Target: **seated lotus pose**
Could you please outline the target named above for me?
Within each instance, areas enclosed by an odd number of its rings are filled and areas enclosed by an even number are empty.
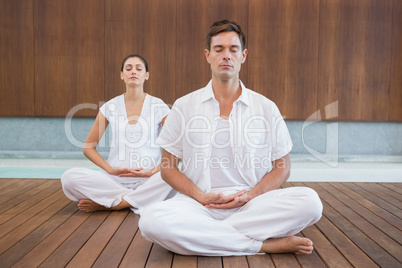
[[[205,87],[178,99],[175,103],[157,140],[163,149],[161,167],[162,178],[179,193],[171,199],[153,204],[144,209],[139,222],[140,230],[145,238],[179,254],[213,256],[246,255],[261,253],[276,253],[289,252],[299,254],[311,254],[314,245],[310,239],[295,234],[318,221],[322,214],[322,204],[316,192],[310,188],[302,187],[279,188],[290,176],[290,162],[289,153],[293,145],[285,123],[276,105],[265,97],[245,87],[239,79],[240,66],[246,61],[247,52],[244,34],[236,23],[225,20],[213,24],[207,36],[207,47],[204,52],[212,72],[212,79]]]
[[[84,168],[73,168],[66,171],[61,178],[64,194],[73,201],[79,201],[78,205],[79,209],[85,212],[90,212],[98,210],[118,210],[129,208],[139,215],[144,207],[158,201],[162,201],[174,195],[175,191],[161,178],[160,171],[161,148],[155,142],[161,127],[170,109],[162,100],[144,93],[144,82],[149,79],[148,65],[144,58],[138,55],[129,55],[123,61],[120,75],[126,86],[125,94],[116,97],[107,102],[102,106],[90,131],[85,142],[83,152],[86,157],[102,169],[98,171]],[[108,125],[111,126],[112,138],[108,160],[104,160],[98,152],[96,148]]]

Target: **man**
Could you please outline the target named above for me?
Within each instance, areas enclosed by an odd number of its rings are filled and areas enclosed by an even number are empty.
[[[290,173],[290,163],[289,154],[292,144],[287,128],[275,104],[263,96],[244,87],[239,78],[240,67],[246,60],[247,52],[244,34],[236,23],[225,20],[213,24],[207,36],[207,48],[204,53],[212,71],[212,79],[206,87],[191,93],[177,100],[168,116],[163,129],[157,141],[163,147],[161,170],[163,179],[180,193],[172,199],[152,205],[145,209],[140,219],[139,226],[144,237],[176,253],[188,255],[222,256],[290,252],[298,254],[310,254],[313,249],[312,240],[294,235],[320,219],[322,211],[322,205],[318,196],[311,188],[297,187],[278,189],[288,178]]]

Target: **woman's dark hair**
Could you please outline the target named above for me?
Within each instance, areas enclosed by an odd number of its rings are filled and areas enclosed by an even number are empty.
[[[235,32],[238,34],[241,44],[241,49],[244,50],[246,44],[246,40],[245,35],[241,29],[241,28],[236,22],[227,20],[222,20],[213,23],[207,35],[206,41],[207,49],[210,50],[211,43],[212,37],[213,37],[223,32]]]
[[[133,58],[139,58],[143,63],[145,67],[147,73],[149,71],[148,66],[148,64],[146,60],[141,56],[136,54],[131,54],[133,55],[130,55],[124,58],[123,63],[122,61],[121,71],[123,71],[125,62],[128,60],[126,59]]]

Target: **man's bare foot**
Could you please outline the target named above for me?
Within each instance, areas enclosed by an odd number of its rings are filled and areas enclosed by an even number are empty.
[[[91,200],[87,199],[83,199],[79,201],[78,206],[79,209],[84,212],[92,212],[102,210],[110,210],[110,209],[98,204]]]
[[[289,237],[268,239],[264,241],[259,253],[284,253],[307,254],[311,254],[313,250],[313,244],[311,240],[307,238],[303,237],[295,236],[291,236]]]

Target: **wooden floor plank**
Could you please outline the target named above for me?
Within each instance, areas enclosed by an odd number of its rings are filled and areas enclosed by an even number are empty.
[[[398,187],[402,189],[402,183],[389,183],[389,185],[392,185],[394,187]]]
[[[295,254],[295,256],[301,267],[327,267],[323,260],[321,259],[316,250],[312,250],[314,251],[311,254],[307,255],[299,254]],[[300,233],[296,235],[298,236],[305,237],[300,231]],[[313,242],[313,247],[315,246]]]
[[[51,254],[39,267],[48,268],[46,267],[51,267],[55,268],[60,267],[65,267],[80,249],[88,240],[103,222],[111,212],[99,211],[95,213],[92,213],[84,223],[78,227],[78,229],[65,241],[54,251]]]
[[[294,255],[301,266],[301,267],[306,268],[314,267],[315,268],[325,268],[327,267],[324,262],[317,253],[316,249],[315,251],[314,249],[313,252],[309,255]]]
[[[319,195],[323,201],[324,211],[324,215],[340,230],[352,240],[355,244],[381,267],[397,267],[401,263],[384,249],[383,245],[379,246],[374,239],[370,238],[366,233],[362,231],[360,227],[359,222],[355,225],[345,216],[336,210],[332,207],[333,203],[332,195],[319,186],[321,184],[315,183],[310,182],[308,183],[304,183],[305,185],[314,189]],[[326,203],[329,202],[331,206]],[[331,198],[326,198],[329,196]],[[326,200],[331,199],[328,201]],[[355,227],[358,226],[359,228]]]
[[[388,252],[395,258],[401,262],[402,262],[402,254],[399,253],[401,249],[399,244],[392,238],[386,235],[383,231],[379,229],[356,212],[350,208],[340,201],[332,194],[328,194],[321,198],[328,202],[333,207],[337,210],[346,218],[355,225],[368,236],[382,247]],[[325,190],[329,184],[326,183],[320,183],[320,187]],[[331,187],[330,191],[334,189]],[[328,193],[328,190],[325,191]]]
[[[173,259],[172,268],[197,268],[197,256],[186,256],[182,255],[174,254]]]
[[[197,263],[197,267],[200,268],[221,268],[223,264],[222,263],[222,258],[217,256],[211,257],[198,256]]]
[[[351,198],[343,192],[339,190],[335,187],[328,183],[322,183],[321,187],[328,191],[346,206],[353,210],[354,212],[358,214],[368,222],[373,225],[391,238],[402,243],[402,231],[389,223],[385,220],[375,214],[362,205]],[[359,201],[366,200],[362,196]],[[402,224],[400,220],[398,224]]]
[[[315,225],[306,228],[302,231],[303,235],[311,239],[314,244],[315,250],[320,257],[328,267],[352,267],[348,260],[342,255],[334,245],[330,242],[328,240]]]
[[[328,219],[351,240],[355,244],[378,265],[381,267],[398,267],[399,261],[394,258],[374,241],[346,219],[334,209],[325,202],[323,202],[326,213],[325,214]]]
[[[355,267],[379,267],[375,263],[348,238],[327,219],[324,215],[316,225],[321,232],[325,234],[327,238],[337,249],[342,255],[346,257],[349,262]]]
[[[19,182],[23,180],[24,179],[20,179],[4,178],[0,178],[0,197],[3,193],[3,189],[6,189]]]
[[[37,267],[61,245],[80,225],[86,221],[91,214],[78,211],[67,220],[51,234],[37,246],[20,260],[14,267],[17,268],[24,268],[29,266],[33,267]],[[77,204],[71,203],[75,206]]]
[[[24,198],[19,199],[19,197],[13,199],[8,202],[4,203],[2,207],[4,210],[0,215],[0,224],[4,223],[12,218],[25,211],[31,213],[30,210],[35,209],[33,206],[41,201],[45,198],[59,190],[61,186],[57,182],[53,182],[49,181],[48,183],[42,184],[40,186],[36,187],[30,191],[27,191],[32,194],[24,195],[20,195]],[[46,188],[42,190],[42,187],[46,187]],[[22,201],[23,202],[17,202]]]
[[[396,187],[388,183],[378,183],[382,186],[386,188],[399,194],[400,195],[402,195],[402,188]]]
[[[276,268],[277,267],[286,267],[293,268],[301,267],[301,266],[296,259],[294,254],[271,254],[271,257]]]
[[[4,253],[7,250],[34,230],[70,203],[70,201],[65,197],[63,196],[57,200],[39,213],[8,233],[1,238],[0,239],[0,254]]]
[[[359,194],[369,200],[373,203],[377,205],[389,213],[396,216],[400,219],[402,219],[402,209],[398,208],[395,206],[380,198],[376,195],[360,187],[357,183],[348,182],[342,184],[346,186],[355,192]]]
[[[359,186],[366,190],[375,194],[382,199],[399,208],[402,208],[402,200],[400,196],[396,193],[384,187],[379,184],[367,183],[360,183]],[[394,197],[394,194],[398,196]]]
[[[18,191],[18,189],[27,185],[27,183],[30,183],[35,184],[35,180],[19,179],[15,180],[5,181],[1,181],[8,185],[5,187],[0,192],[0,198],[15,191]]]
[[[54,193],[39,202],[31,207],[32,208],[12,218],[1,225],[0,226],[0,237],[4,236],[8,233],[17,228],[21,225],[28,221],[37,214],[48,207],[56,201],[61,198],[65,198],[64,194],[63,194],[62,190],[59,190]]]
[[[59,182],[56,180],[43,180],[43,183],[33,184],[33,187],[22,194],[7,201],[1,204],[0,211],[0,213],[7,211],[11,208],[13,208],[18,205],[22,202],[34,196],[50,187],[54,186],[55,187],[59,187]],[[10,212],[6,212],[7,214]]]
[[[39,180],[41,181],[31,180],[24,180],[17,183],[11,187],[4,189],[1,192],[0,201],[0,205],[12,199],[24,194],[28,190],[33,188],[33,185],[38,185],[38,183],[45,183],[45,181]]]
[[[0,256],[0,261],[1,267],[10,267],[17,263],[21,259],[26,255],[42,241],[57,228],[77,211],[77,205],[71,203],[65,207],[34,231],[28,235]]]
[[[393,225],[393,227],[399,229],[399,231],[402,230],[402,220],[391,213],[385,210],[379,206],[372,202],[364,196],[361,195],[350,189],[341,183],[332,183],[330,184],[345,195],[352,199],[359,204],[373,213],[379,217],[380,217],[388,223]],[[376,224],[375,220],[370,222]]]
[[[223,267],[226,268],[239,268],[248,267],[246,256],[232,256],[230,257],[222,257]]]
[[[8,268],[15,263],[15,267],[64,267],[68,265],[72,267],[91,267],[214,267],[326,267],[346,266],[344,262],[357,267],[402,267],[402,262],[394,255],[402,250],[399,234],[394,231],[402,231],[399,224],[402,218],[401,208],[396,206],[402,201],[401,184],[379,183],[286,183],[283,187],[308,185],[318,192],[323,201],[324,209],[323,218],[316,224],[304,230],[303,234],[313,240],[315,249],[311,255],[278,254],[232,257],[204,257],[176,255],[144,239],[138,229],[138,216],[131,212],[125,211],[126,216],[113,218],[117,213],[107,212],[85,213],[77,210],[76,203],[68,201],[66,207],[56,210],[57,204],[64,196],[60,189],[60,180],[0,179],[0,189],[7,189],[7,194],[15,193],[9,196],[17,199],[4,201],[0,207],[0,222],[3,218],[0,230],[3,234],[0,247],[10,241],[15,243],[0,255],[0,267]],[[10,222],[18,223],[20,227],[11,228]],[[23,191],[16,191],[27,185],[32,185]],[[389,239],[395,242],[390,244]]]
[[[70,268],[74,268],[79,266],[86,267],[91,267],[97,259],[98,257],[117,230],[127,215],[130,210],[126,210],[122,211],[115,211],[111,212],[109,216],[105,220],[91,237],[68,264],[67,267]]]
[[[133,213],[129,213],[106,247],[102,252],[92,267],[92,268],[111,267],[118,267],[121,262],[135,235],[138,229],[138,222],[139,216]]]
[[[252,255],[246,256],[250,268],[273,268],[275,267],[271,258],[270,254],[265,254],[261,255]]]
[[[156,244],[153,244],[147,263],[145,267],[148,268],[165,268],[171,267],[173,258],[173,253]]]
[[[150,251],[152,247],[152,243],[146,240],[142,235],[138,228],[138,218],[137,216],[136,223],[133,227],[136,231],[135,236],[126,253],[124,256],[122,261],[119,267],[124,268],[128,268],[145,267],[149,256]]]

